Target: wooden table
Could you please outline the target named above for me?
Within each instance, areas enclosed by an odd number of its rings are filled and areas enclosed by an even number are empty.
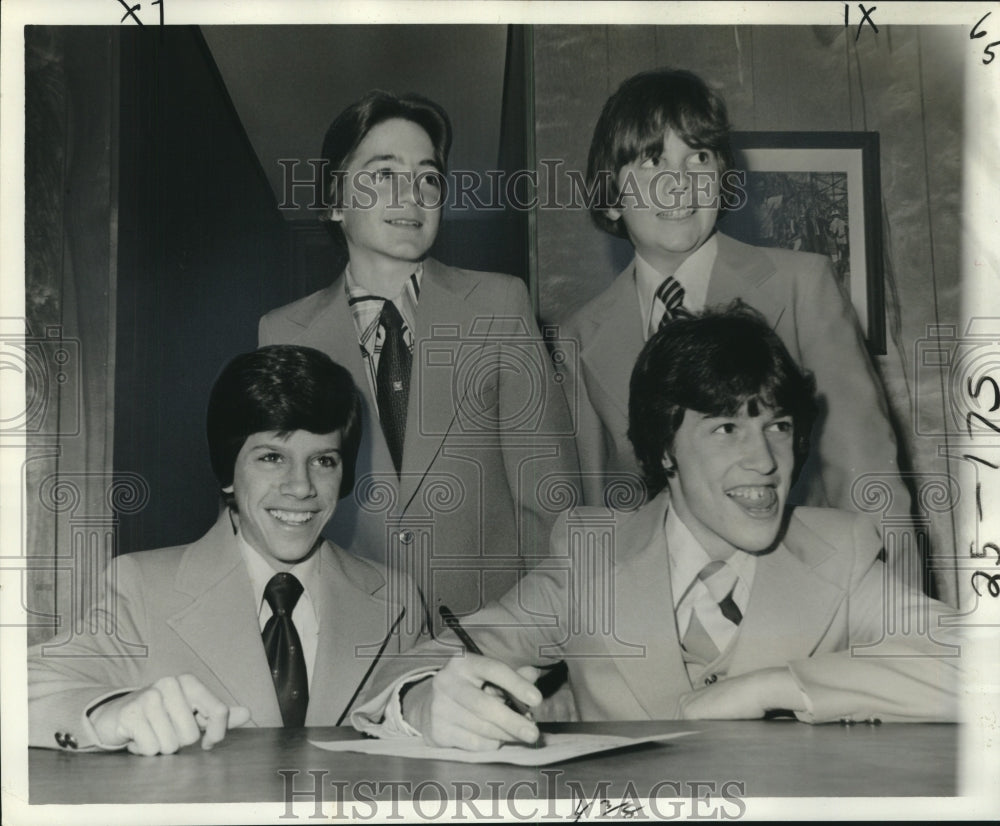
[[[29,749],[30,803],[146,803],[286,801],[289,790],[311,790],[318,777],[326,810],[344,800],[433,800],[439,798],[542,800],[601,796],[616,800],[628,796],[674,798],[709,797],[718,802],[728,793],[730,797],[955,796],[958,725],[909,724],[812,726],[787,720],[768,721],[569,724],[542,726],[547,731],[579,730],[635,735],[695,729],[699,733],[663,743],[644,745],[545,767],[528,768],[497,764],[478,765],[326,752],[307,740],[357,737],[351,729],[322,728],[305,730],[257,729],[234,730],[210,752],[193,745],[170,757],[141,758],[124,753],[78,753],[39,749]]]

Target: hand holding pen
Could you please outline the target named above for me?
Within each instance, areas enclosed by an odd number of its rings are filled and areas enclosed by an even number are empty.
[[[520,741],[537,748],[545,745],[544,737],[533,724],[530,707],[492,680],[483,679],[481,686],[482,690],[493,694],[503,700],[506,706],[532,724],[530,729],[522,724],[518,725],[515,730],[509,732],[518,737]],[[479,647],[462,626],[458,619],[446,606],[443,605],[438,609],[446,625],[453,631],[468,653],[483,658],[478,666],[485,670],[492,669],[498,673],[498,679],[506,679],[505,671],[517,681],[525,678],[498,661],[485,658]],[[537,689],[532,685],[530,690],[537,693]],[[530,733],[530,737],[523,736]]]

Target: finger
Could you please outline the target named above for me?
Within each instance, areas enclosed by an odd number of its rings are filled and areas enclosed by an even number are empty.
[[[542,700],[541,693],[534,685],[532,680],[527,679],[502,662],[490,658],[471,655],[456,661],[465,663],[459,670],[468,679],[481,686],[485,683],[490,683],[499,687],[528,706],[538,705]]]
[[[516,668],[516,673],[524,679],[533,684],[544,674],[543,670],[534,666],[527,665]]]
[[[502,738],[489,737],[478,734],[460,725],[444,724],[440,731],[436,731],[431,741],[432,745],[444,746],[472,751],[494,751],[503,743]]]
[[[157,681],[154,686],[162,696],[162,703],[171,725],[175,736],[180,746],[186,746],[197,741],[200,736],[199,726],[195,719],[194,712],[181,686],[179,679],[174,677],[168,677]]]
[[[228,722],[228,728],[230,729],[242,726],[248,723],[251,718],[251,713],[248,708],[240,706],[229,707]]]
[[[538,739],[538,730],[532,721],[509,708],[503,700],[469,683],[445,684],[439,698],[435,697],[434,703],[439,704],[436,709],[432,703],[433,717],[460,725],[467,730],[482,737],[501,741],[520,740],[531,744]]]
[[[143,713],[159,743],[159,751],[164,754],[172,754],[178,750],[180,743],[170,715],[165,706],[164,697],[159,688],[155,685],[140,695],[140,703]]]
[[[142,710],[141,705],[137,702],[124,708],[119,718],[118,735],[128,741],[127,750],[135,755],[152,756],[160,753],[160,743],[158,738]]]
[[[197,720],[204,731],[201,742],[202,749],[208,749],[224,739],[228,727],[229,707],[215,696],[202,682],[192,675],[186,674],[178,678],[190,708],[195,712]]]

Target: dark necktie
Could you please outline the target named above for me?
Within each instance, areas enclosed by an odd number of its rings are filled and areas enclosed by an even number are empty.
[[[723,617],[732,624],[733,629],[727,629],[723,639],[717,640],[706,630],[706,624],[714,627],[708,616],[699,617],[699,613],[715,609],[715,605],[703,601],[695,606],[682,644],[686,651],[706,662],[713,662],[726,647],[742,621],[743,615],[733,596],[738,578],[724,561],[716,560],[705,566],[697,577],[704,582]]]
[[[284,727],[300,727],[304,725],[308,700],[308,678],[304,656],[300,640],[292,619],[292,612],[303,591],[303,586],[293,574],[282,572],[273,576],[265,586],[264,596],[273,612],[265,625],[262,635],[264,646],[283,720]]]
[[[403,335],[404,322],[394,303],[386,299],[383,305],[379,323],[384,329],[384,339],[380,353],[376,379],[377,399],[381,424],[397,474],[400,472],[406,426],[412,357]]]
[[[679,282],[671,276],[667,276],[657,289],[654,296],[661,301],[665,308],[660,320],[658,329],[662,329],[669,322],[678,318],[691,318],[692,314],[683,306],[685,291]]]

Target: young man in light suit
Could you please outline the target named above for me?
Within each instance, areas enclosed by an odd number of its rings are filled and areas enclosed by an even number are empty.
[[[588,159],[588,184],[596,194],[590,214],[598,228],[632,243],[636,257],[604,291],[561,324],[563,337],[579,342],[580,359],[570,364],[569,398],[580,398],[574,409],[588,504],[604,504],[604,489],[610,480],[625,473],[634,480],[640,471],[626,434],[629,368],[662,319],[729,303],[737,297],[763,314],[800,366],[815,375],[821,408],[812,451],[792,495],[795,502],[857,510],[851,495],[854,482],[865,473],[889,474],[896,509],[908,513],[911,496],[898,474],[897,445],[882,387],[868,356],[852,306],[839,287],[827,256],[742,244],[715,229],[722,196],[738,194],[726,173],[734,167],[725,102],[697,76],[683,70],[657,69],[629,77],[607,101],[595,127]]]
[[[586,506],[566,515],[553,532],[551,557],[567,559],[566,568],[532,571],[513,591],[463,622],[484,656],[467,655],[450,635],[418,646],[412,654],[441,656],[437,663],[408,656],[381,665],[352,721],[357,728],[381,735],[420,734],[431,744],[487,750],[509,740],[535,741],[538,727],[503,703],[487,682],[531,707],[539,702],[532,668],[563,657],[582,720],[753,718],[781,712],[815,723],[841,719],[862,721],[955,720],[959,647],[946,640],[955,633],[938,625],[948,608],[886,576],[877,527],[866,516],[825,508],[785,508],[796,467],[804,457],[815,412],[814,387],[761,316],[744,307],[671,322],[648,341],[631,376],[628,431],[653,499],[633,513]],[[586,557],[586,547],[609,548],[607,556]]]
[[[375,91],[345,109],[330,126],[324,142],[323,203],[331,205],[325,215],[336,238],[346,246],[350,262],[327,288],[267,314],[260,322],[260,344],[293,343],[317,347],[348,368],[361,390],[365,434],[358,459],[358,487],[331,521],[328,535],[360,553],[413,573],[431,607],[444,603],[461,612],[471,611],[507,590],[547,547],[547,537],[563,501],[546,492],[578,484],[579,469],[570,415],[534,318],[524,283],[512,276],[456,269],[427,256],[437,234],[444,197],[444,172],[451,140],[451,123],[439,105],[420,97]]]
[[[222,372],[213,387],[207,415],[210,456],[226,503],[215,525],[202,538],[187,546],[124,555],[115,560],[105,580],[110,588],[86,619],[85,633],[35,646],[29,653],[29,745],[69,749],[126,748],[140,755],[167,754],[200,739],[206,749],[223,739],[228,728],[245,724],[260,726],[336,725],[341,723],[380,654],[395,654],[411,646],[419,634],[407,632],[403,617],[421,618],[425,612],[411,580],[352,555],[320,537],[321,529],[353,486],[361,423],[358,394],[348,372],[315,349],[278,345],[236,357]]]

